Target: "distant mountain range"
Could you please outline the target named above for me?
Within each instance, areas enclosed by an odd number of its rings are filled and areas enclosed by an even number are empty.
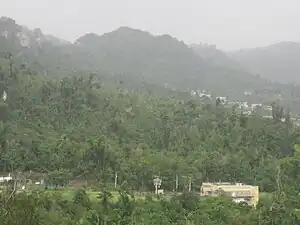
[[[228,55],[237,62],[244,66],[249,71],[259,74],[263,77],[272,80],[280,82],[285,83],[291,82],[300,83],[300,43],[290,42],[282,42],[280,43],[274,44],[266,47],[242,50],[233,52],[229,52]]]
[[[300,83],[300,43],[290,42],[282,42],[265,47],[250,49],[243,49],[239,51],[225,52],[217,49],[212,45],[193,45],[191,46],[198,55],[217,65],[237,70],[246,71],[255,74],[272,81],[283,83]]]
[[[280,92],[286,96],[291,89],[267,80],[283,80],[289,77],[295,77],[297,66],[295,59],[300,51],[295,43],[295,49],[289,44],[280,44],[283,52],[295,52],[290,54],[291,60],[286,59],[287,55],[281,54],[278,47],[271,47],[261,50],[248,50],[227,53],[217,49],[213,46],[201,45],[195,45],[189,46],[169,35],[155,36],[147,32],[127,27],[122,27],[112,32],[102,35],[91,33],[84,35],[72,43],[60,39],[50,35],[44,35],[40,29],[31,30],[17,24],[12,18],[2,17],[0,21],[0,52],[9,52],[13,54],[15,63],[23,64],[39,72],[50,75],[64,75],[82,71],[115,75],[120,74],[124,77],[129,76],[134,77],[137,81],[153,83],[176,89],[187,90],[205,89],[216,94],[240,99],[244,98],[244,91],[251,91],[257,101],[269,101]],[[282,68],[282,77],[279,70],[271,78],[272,73],[256,72],[262,70],[264,65],[264,71],[270,71],[274,68]],[[284,68],[294,61],[294,66],[284,72]],[[276,67],[272,67],[273,63],[266,63],[277,58]],[[280,57],[286,60],[280,61]],[[258,57],[260,53],[264,56]],[[265,50],[270,48],[275,50]],[[294,72],[289,74],[289,70]],[[269,52],[264,54],[260,52]]]
[[[215,45],[201,44],[193,44],[189,46],[198,54],[198,55],[204,59],[209,63],[211,63],[217,66],[233,69],[234,70],[247,71],[240,63],[236,61],[227,54],[227,53],[217,49]]]

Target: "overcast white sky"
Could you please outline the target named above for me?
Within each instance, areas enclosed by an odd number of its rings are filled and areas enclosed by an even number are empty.
[[[162,34],[167,33],[183,41],[188,44],[193,43],[205,42],[217,45],[220,49],[229,50],[267,45],[282,41],[300,41],[300,0],[1,0],[0,16],[8,16],[16,20],[18,24],[25,25],[31,28],[40,27],[42,31],[67,40],[73,41],[86,33],[91,32],[102,34],[124,26],[146,30],[154,34]]]

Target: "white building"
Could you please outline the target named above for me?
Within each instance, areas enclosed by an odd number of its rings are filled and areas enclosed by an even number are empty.
[[[219,96],[215,98],[217,99],[215,100],[219,99],[221,104],[226,104],[227,102],[227,97],[221,96]]]
[[[205,98],[212,99],[212,95],[207,93],[199,93],[199,97],[201,98]]]
[[[11,180],[12,180],[12,178],[9,172],[8,176],[4,177],[0,177],[0,183],[7,182]]]
[[[257,108],[261,108],[262,106],[262,104],[251,104],[251,109],[252,111],[256,109]]]
[[[253,93],[249,91],[245,91],[244,94],[246,96],[251,96],[252,94]]]

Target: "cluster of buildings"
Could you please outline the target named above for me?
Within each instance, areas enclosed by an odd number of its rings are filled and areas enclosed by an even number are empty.
[[[228,97],[224,96],[217,96],[216,95],[215,100],[218,100],[220,104],[225,105],[231,106],[235,106],[241,110],[246,114],[250,115],[258,109],[262,109],[265,112],[270,112],[266,114],[268,114],[272,111],[272,107],[267,105],[264,105],[260,103],[251,103],[244,101],[228,101]],[[195,91],[193,90],[189,92],[191,96],[199,96],[200,99],[204,101],[207,100],[213,100],[213,97],[211,92],[208,92],[204,90],[197,90]],[[252,94],[252,92],[246,91],[245,93],[244,91],[244,96],[251,96]]]
[[[251,103],[244,101],[228,101],[228,97],[222,96],[216,96],[215,98],[216,102],[218,99],[218,102],[226,107],[231,107],[235,106],[238,109],[245,115],[253,115],[258,113],[263,117],[268,119],[272,119],[273,118],[272,113],[272,106],[270,105],[265,105],[261,103]],[[190,96],[195,96],[199,97],[202,101],[210,101],[210,102],[215,99],[213,97],[211,92],[208,92],[204,90],[197,90],[195,91],[194,90],[190,91]],[[291,117],[291,120],[295,126],[300,126],[300,116],[295,117]],[[244,91],[244,96],[251,96],[252,92],[248,91]],[[282,95],[278,94],[274,97],[279,100],[282,100]],[[281,121],[284,122],[286,118],[282,118]]]
[[[238,203],[243,202],[247,203],[247,204],[255,207],[257,204],[259,200],[259,188],[260,187],[256,186],[247,185],[240,183],[218,182],[220,183],[203,183],[201,187],[200,194],[201,196],[205,197],[210,197],[224,195],[230,197],[233,201]]]
[[[44,181],[43,179],[38,181],[39,180],[35,177],[30,177],[30,173],[25,173],[21,175],[16,175],[16,173],[13,177],[9,172],[8,175],[2,174],[0,176],[0,191],[7,188],[9,186],[7,185],[13,184],[15,183],[18,190],[18,191],[32,188],[39,188],[43,187],[44,183]]]

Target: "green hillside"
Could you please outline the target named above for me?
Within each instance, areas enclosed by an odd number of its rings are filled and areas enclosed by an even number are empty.
[[[237,95],[242,98],[245,90],[253,90],[258,92],[258,97],[263,95],[261,90],[272,86],[265,80],[246,72],[240,71],[224,65],[220,66],[201,57],[185,44],[168,35],[155,36],[147,32],[126,27],[122,27],[114,31],[101,36],[93,33],[87,34],[81,37],[73,44],[63,42],[43,34],[38,28],[32,31],[17,24],[14,20],[6,18],[2,18],[0,25],[1,40],[0,48],[0,52],[11,52],[16,63],[25,64],[30,68],[44,74],[54,75],[69,74],[78,71],[100,72],[106,74],[132,76],[141,82],[145,82],[167,86],[171,88],[180,90],[203,89],[209,90],[217,95],[224,95],[234,99]],[[274,90],[268,93],[269,98],[272,98]]]
[[[64,217],[63,221],[74,221],[65,224],[76,224],[76,222],[98,215],[101,220],[118,221],[122,218],[127,221],[144,220],[148,224],[158,220],[144,214],[152,207],[170,208],[176,217],[163,215],[157,211],[153,212],[155,216],[164,216],[164,224],[186,224],[183,216],[203,209],[212,210],[212,221],[217,221],[217,216],[212,205],[216,204],[226,206],[226,211],[221,211],[228,216],[237,211],[241,214],[235,219],[240,222],[245,218],[242,210],[246,210],[253,218],[246,217],[249,224],[255,223],[256,211],[219,199],[195,202],[191,206],[193,197],[189,200],[174,197],[170,204],[162,202],[152,203],[141,203],[128,199],[125,190],[148,192],[153,190],[153,177],[158,176],[162,178],[164,191],[172,191],[175,186],[174,178],[177,174],[179,178],[179,191],[186,191],[188,182],[192,179],[194,192],[198,192],[201,182],[222,180],[233,182],[242,182],[260,186],[260,191],[271,192],[282,190],[290,195],[288,198],[275,193],[273,201],[281,201],[286,198],[285,203],[278,202],[287,207],[283,213],[289,214],[298,205],[290,201],[299,187],[297,176],[299,133],[289,121],[288,115],[283,115],[280,109],[274,108],[274,119],[270,120],[255,116],[247,117],[238,113],[233,109],[227,109],[220,106],[216,107],[215,103],[204,104],[195,99],[188,100],[185,95],[182,100],[122,87],[118,82],[86,75],[69,77],[56,80],[32,72],[27,68],[9,71],[5,69],[10,61],[4,58],[1,73],[1,92],[5,90],[8,98],[1,103],[1,172],[8,173],[18,172],[19,176],[27,176],[30,171],[44,175],[47,184],[57,187],[67,184],[70,179],[85,179],[94,184],[96,189],[113,186],[115,172],[118,172],[118,187],[122,188],[120,200],[111,203],[108,210],[103,195],[99,195],[100,206],[90,206],[78,200],[73,203],[60,202],[60,207],[50,212],[46,205],[47,201],[61,201],[54,196],[41,200],[32,192],[31,202],[25,195],[16,195],[13,200],[8,196],[3,196],[3,205],[13,204],[2,209],[1,216],[9,213],[10,217],[3,217],[4,224],[9,224],[13,217],[17,222],[21,217],[18,213],[24,213],[20,201],[24,201],[33,206],[39,205],[38,212],[28,207],[27,213],[37,213],[38,217],[30,217],[28,224],[35,220],[39,225],[44,217],[53,224],[57,224],[56,219]],[[275,220],[278,216],[266,212],[263,218]],[[69,207],[78,210],[75,215],[62,209]],[[124,211],[126,203],[139,211]],[[222,220],[224,224],[232,224],[232,219],[226,217]],[[189,221],[204,220],[197,217],[190,216]],[[260,210],[265,210],[269,203],[263,202]],[[179,213],[175,211],[175,201],[181,209]],[[295,221],[296,217],[288,217],[286,221]],[[286,123],[281,122],[280,117],[286,117]],[[190,207],[184,206],[184,201],[189,201]],[[119,216],[115,215],[113,209],[118,210]],[[93,207],[93,212],[87,209]]]
[[[11,175],[13,180],[6,182],[1,177],[0,194],[0,225],[77,225],[140,224],[185,225],[189,224],[212,225],[244,225],[270,224],[274,225],[299,224],[299,202],[300,180],[298,175],[300,158],[300,129],[293,124],[288,110],[278,101],[272,104],[272,118],[262,118],[259,110],[249,117],[235,107],[226,107],[214,100],[204,102],[185,91],[189,83],[198,81],[216,88],[228,88],[226,84],[238,86],[251,81],[255,83],[262,78],[243,74],[249,80],[243,81],[238,72],[234,74],[223,68],[208,64],[191,49],[169,36],[154,37],[147,33],[126,28],[101,36],[90,34],[78,40],[75,45],[42,38],[41,31],[28,31],[27,47],[22,45],[17,34],[12,39],[1,35],[1,48],[4,54],[0,58],[0,154],[0,174],[6,176]],[[229,195],[202,199],[199,195],[201,183],[220,181],[258,185],[261,195],[259,204],[254,208],[244,203],[234,203]],[[162,179],[163,196],[153,196],[154,186],[153,180],[156,176]],[[271,91],[280,92],[282,85],[270,83]],[[221,79],[223,73],[228,75],[227,79],[236,78],[227,83]],[[66,53],[66,49],[70,51],[67,58],[55,58]],[[172,78],[172,84],[161,84]],[[15,39],[11,46],[6,43]],[[42,180],[44,184],[35,183]]]

